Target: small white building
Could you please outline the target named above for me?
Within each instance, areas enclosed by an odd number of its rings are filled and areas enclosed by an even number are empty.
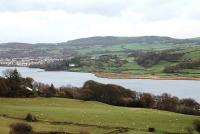
[[[75,64],[71,63],[70,65],[69,63],[69,67],[75,67]]]

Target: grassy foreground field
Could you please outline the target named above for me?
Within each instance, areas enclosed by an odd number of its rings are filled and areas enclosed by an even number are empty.
[[[169,132],[176,133],[186,133],[186,127],[192,127],[192,122],[196,119],[200,119],[200,117],[195,116],[185,115],[162,111],[149,109],[135,108],[118,107],[100,103],[96,102],[88,102],[84,101],[67,99],[57,98],[38,98],[20,99],[4,98],[0,98],[0,134],[9,134],[9,124],[17,122],[22,122],[26,115],[26,114],[30,112],[36,116],[39,120],[38,122],[30,123],[35,131],[62,131],[73,132],[75,133],[81,130],[87,130],[94,134],[105,134],[120,129],[124,128],[128,128],[128,132],[124,132],[124,134],[148,134],[147,130],[150,126],[156,128],[158,134]]]

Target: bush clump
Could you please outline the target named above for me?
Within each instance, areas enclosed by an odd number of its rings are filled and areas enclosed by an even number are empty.
[[[25,123],[15,123],[10,125],[11,131],[10,129],[10,134],[32,134],[32,128],[29,124]]]
[[[25,120],[29,122],[33,122],[37,121],[36,117],[30,113],[29,112],[25,118]]]
[[[150,132],[155,132],[155,128],[150,127],[148,130]]]

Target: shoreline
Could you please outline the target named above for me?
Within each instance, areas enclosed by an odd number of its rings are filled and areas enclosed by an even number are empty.
[[[200,81],[200,77],[196,77],[180,76],[173,76],[175,75],[171,76],[169,75],[163,76],[155,74],[155,75],[150,74],[138,75],[131,74],[125,73],[116,73],[108,72],[110,73],[102,72],[82,72],[76,71],[78,74],[79,73],[91,73],[95,75],[95,76],[100,78],[117,79],[144,79],[161,80],[193,80]],[[74,71],[64,70],[48,70],[42,69],[46,72],[57,72],[62,71],[73,72],[76,72]],[[24,68],[35,69],[40,69],[42,68],[34,68],[26,67]],[[20,66],[10,66],[8,67],[15,68]],[[0,66],[1,67],[6,67],[8,66]]]
[[[160,80],[195,80],[200,81],[200,77],[195,77],[179,76],[168,76],[152,75],[148,74],[140,75],[129,74],[121,73],[109,73],[101,72],[98,72],[94,73],[96,77],[104,78],[113,79],[145,79]]]

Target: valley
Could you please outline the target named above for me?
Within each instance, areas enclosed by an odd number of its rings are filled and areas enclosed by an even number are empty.
[[[50,71],[56,71],[63,70],[75,72],[87,72],[98,73],[99,72],[115,74],[122,74],[135,75],[135,79],[138,76],[152,76],[152,78],[157,77],[169,79],[170,77],[174,77],[178,79],[193,79],[191,78],[198,79],[200,76],[200,62],[200,41],[196,39],[176,39],[168,37],[151,36],[133,37],[94,37],[79,39],[61,43],[47,44],[49,43],[34,44],[16,43],[0,44],[0,56],[3,60],[8,59],[12,60],[16,58],[26,58],[30,57],[36,61],[39,57],[41,60],[33,64],[28,61],[22,64],[15,64],[15,66],[20,66],[24,65],[29,67],[38,68],[44,69]],[[46,58],[41,59],[39,56],[46,56],[49,62],[44,59]],[[106,77],[108,75],[101,75],[102,77]],[[118,79],[117,75],[114,76]]]

